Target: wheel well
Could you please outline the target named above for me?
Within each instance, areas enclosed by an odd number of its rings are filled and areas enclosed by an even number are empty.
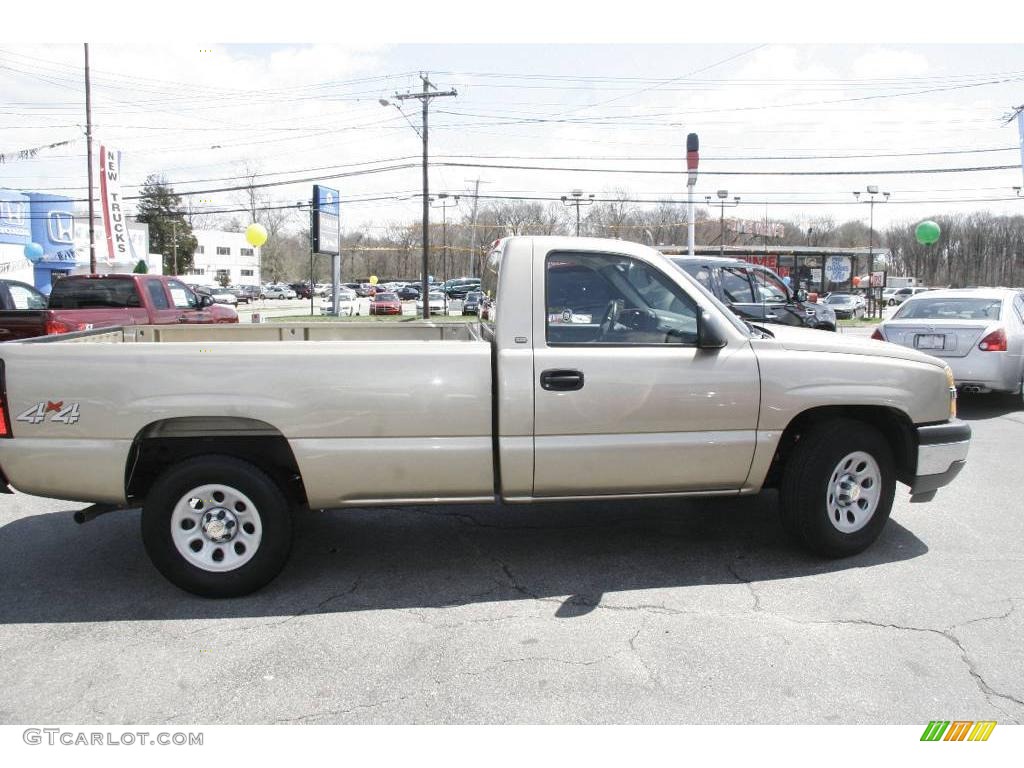
[[[170,466],[197,456],[212,454],[227,455],[252,463],[271,476],[290,500],[298,504],[306,504],[307,500],[298,465],[287,439],[273,426],[257,420],[228,417],[184,417],[153,422],[138,433],[130,451],[125,473],[126,496],[131,504],[141,503],[160,474]]]
[[[799,414],[786,427],[780,439],[764,486],[776,486],[788,456],[803,434],[809,429],[823,422],[839,418],[853,419],[873,426],[882,434],[890,446],[895,461],[897,480],[908,484],[916,470],[916,434],[910,418],[903,412],[893,407],[849,405],[845,406],[826,406],[810,409]]]

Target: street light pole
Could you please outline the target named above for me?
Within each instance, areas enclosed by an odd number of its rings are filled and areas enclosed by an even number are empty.
[[[576,228],[575,233],[578,238],[580,235],[580,228],[581,224],[580,213],[580,206],[590,205],[594,203],[595,194],[589,194],[586,200],[583,199],[583,191],[580,189],[576,189],[571,192],[572,197],[562,195],[561,200],[565,206],[575,206],[576,212]]]
[[[869,185],[866,189],[868,197],[867,201],[869,205],[869,251],[868,255],[869,279],[869,294],[871,289],[870,282],[871,273],[874,272],[873,247],[873,208],[876,201],[876,197],[879,193],[879,188],[875,185]],[[881,317],[882,309],[881,296],[884,285],[879,288],[879,299],[876,305],[878,312],[878,316]],[[890,196],[890,192],[880,192],[883,196],[882,202],[888,202]],[[861,193],[860,191],[853,191],[854,197],[859,202]],[[851,288],[852,286],[852,269],[851,271]]]
[[[741,198],[736,195],[731,202],[727,200],[728,194],[728,190],[719,190],[715,193],[720,202],[712,203],[711,195],[705,196],[706,204],[710,207],[720,207],[720,256],[724,256],[724,209],[727,207],[734,207],[738,206]]]
[[[447,208],[459,205],[460,196],[457,195],[450,198],[448,193],[440,193],[437,198],[440,204],[432,207],[439,207],[442,211],[442,263],[444,279],[446,283],[449,278],[449,253],[447,237],[446,216]],[[431,205],[435,202],[435,198],[430,198]],[[451,203],[446,202],[450,199],[454,201]]]

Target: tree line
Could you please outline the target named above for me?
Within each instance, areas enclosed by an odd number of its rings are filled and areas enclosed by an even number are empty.
[[[1018,285],[1024,282],[1024,216],[997,215],[985,212],[933,216],[943,232],[938,243],[924,247],[913,235],[918,220],[897,222],[872,232],[862,220],[837,221],[831,216],[810,216],[771,220],[775,228],[754,233],[736,224],[749,218],[729,211],[723,221],[698,205],[695,216],[696,243],[714,245],[802,245],[824,247],[873,247],[889,252],[888,263],[875,265],[894,274],[916,276],[923,284],[962,287],[977,285]],[[152,251],[164,254],[164,272],[174,274],[173,247],[177,243],[177,272],[189,270],[196,243],[192,229],[201,228],[242,232],[251,221],[265,226],[269,236],[261,251],[261,272],[263,281],[292,281],[309,279],[309,208],[275,206],[255,184],[259,169],[246,165],[242,175],[250,183],[237,197],[246,214],[210,217],[189,210],[165,179],[151,175],[142,189],[138,220],[149,224]],[[556,201],[480,200],[474,220],[468,210],[450,212],[446,226],[431,218],[429,273],[439,278],[479,275],[483,257],[493,240],[514,235],[574,235],[577,225],[575,206]],[[638,204],[623,189],[603,195],[607,200],[579,207],[579,235],[627,240],[652,245],[684,245],[688,241],[685,203]],[[353,229],[342,236],[342,272],[344,281],[374,275],[387,278],[419,279],[422,247],[422,222],[392,221]],[[313,260],[314,282],[330,281],[330,259],[316,255]]]

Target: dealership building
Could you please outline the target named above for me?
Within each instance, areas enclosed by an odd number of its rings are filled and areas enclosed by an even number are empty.
[[[0,189],[0,278],[20,281],[34,286],[45,294],[49,293],[53,281],[63,276],[90,273],[90,257],[88,215],[77,209],[75,200],[49,193],[27,192]],[[96,217],[94,225],[94,236],[98,273],[131,273],[140,260],[145,261],[149,272],[158,274],[162,271],[161,256],[149,253],[149,228],[147,224],[127,222],[129,245],[126,257],[110,258],[102,218]]]
[[[236,286],[251,285],[260,286],[260,249],[252,246],[247,240],[244,233],[213,230],[194,230],[193,234],[199,243],[193,255],[193,267],[183,275],[190,282],[208,285],[220,285],[225,277],[228,284]]]

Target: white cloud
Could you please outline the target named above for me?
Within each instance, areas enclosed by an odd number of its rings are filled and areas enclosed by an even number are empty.
[[[864,79],[875,78],[881,79],[907,77],[915,77],[925,75],[930,69],[928,59],[922,54],[903,50],[883,49],[877,49],[859,56],[852,64],[852,71],[855,77]]]

